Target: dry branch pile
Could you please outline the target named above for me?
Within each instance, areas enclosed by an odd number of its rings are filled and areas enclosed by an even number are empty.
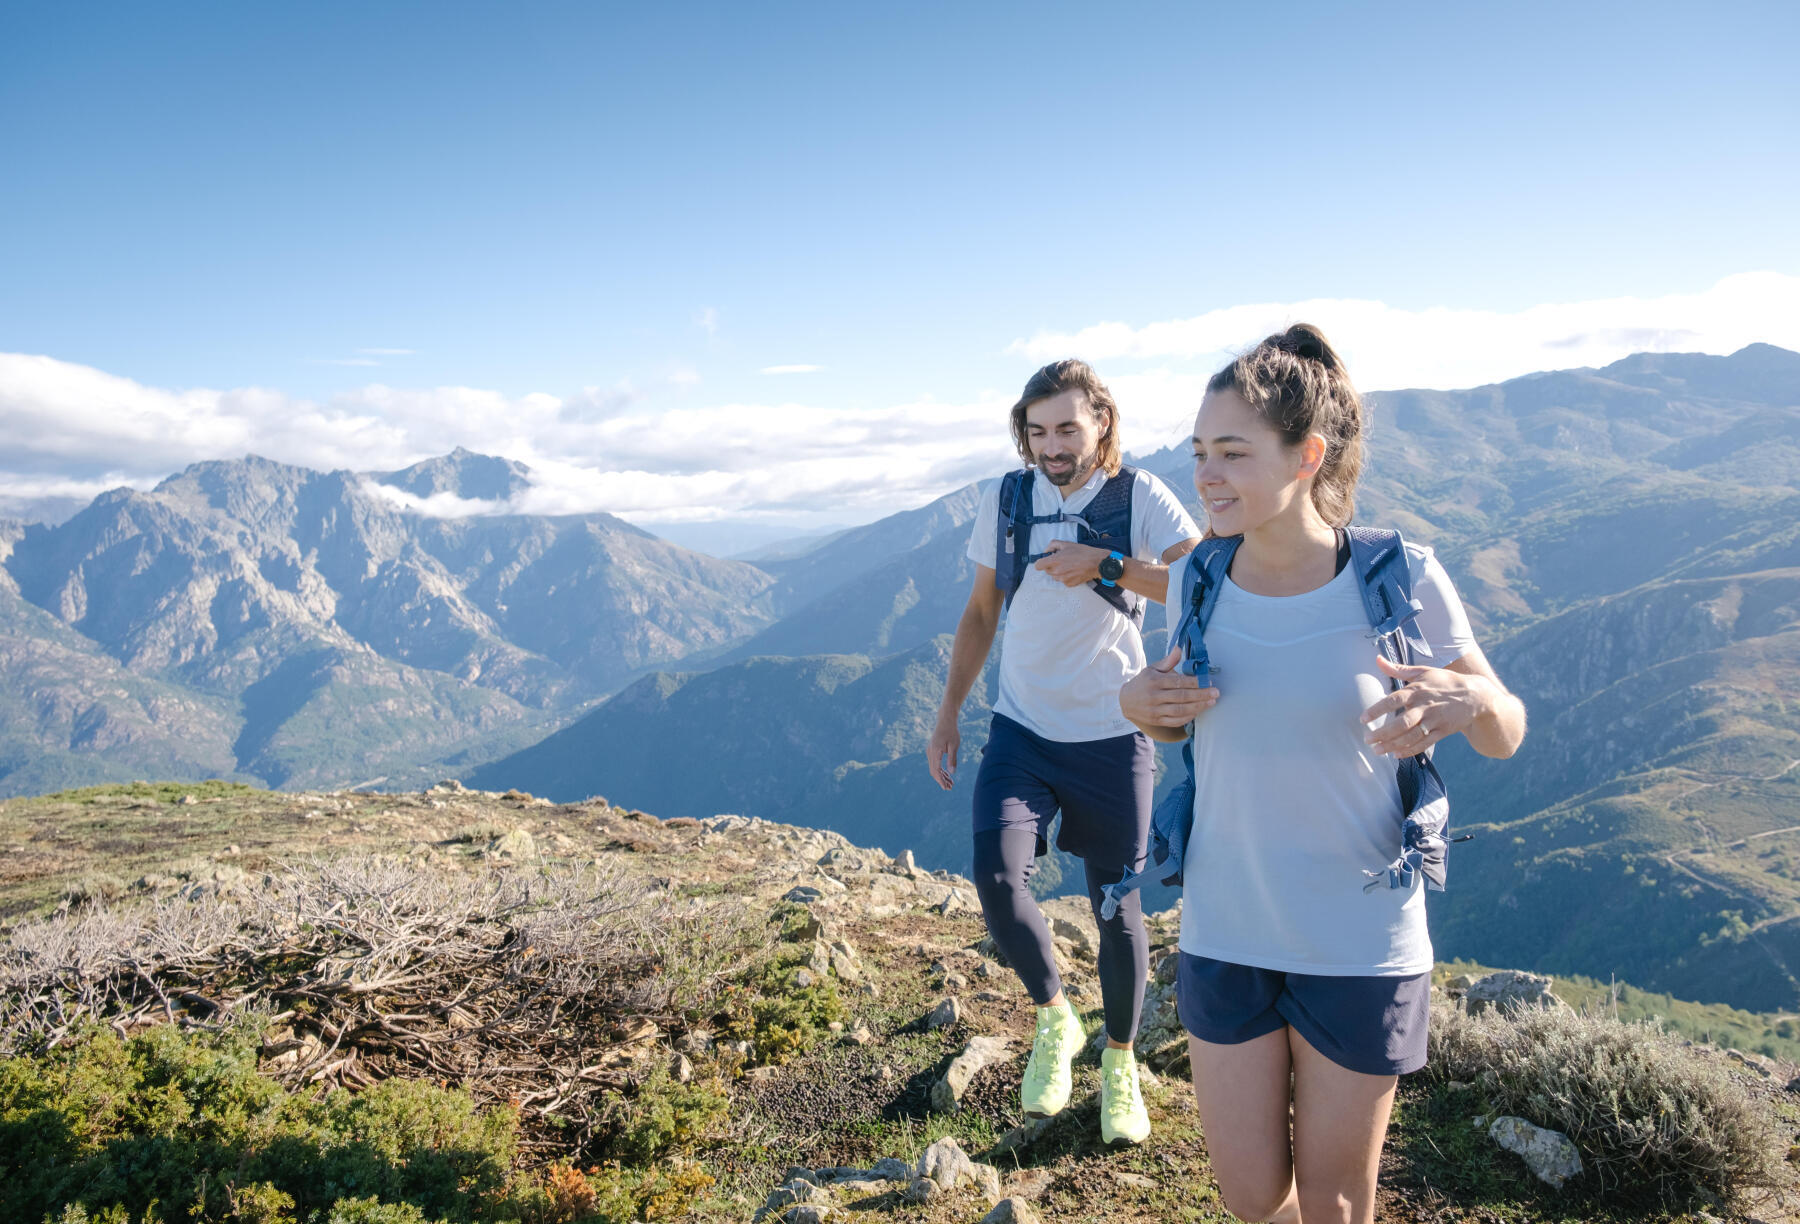
[[[284,869],[234,890],[191,889],[184,895],[115,908],[84,906],[14,928],[0,954],[0,1054],[30,1053],[59,1044],[85,1024],[106,1023],[124,1035],[135,1026],[168,1022],[207,1030],[246,1019],[264,1024],[263,1068],[285,1084],[365,1085],[390,1076],[421,1076],[467,1087],[484,1103],[513,1100],[520,1108],[529,1146],[584,1145],[607,1125],[606,1094],[624,1086],[641,1058],[695,1014],[707,1014],[762,941],[761,925],[740,903],[679,899],[636,876],[588,868],[456,875],[398,860],[362,859],[313,862]]]

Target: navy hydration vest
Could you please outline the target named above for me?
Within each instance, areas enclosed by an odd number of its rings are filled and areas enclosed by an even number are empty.
[[[996,584],[1005,594],[1005,603],[1008,608],[1029,567],[1047,554],[1030,552],[1033,525],[1073,521],[1077,526],[1077,542],[1132,557],[1132,493],[1137,470],[1123,465],[1118,473],[1108,478],[1079,515],[1060,510],[1054,515],[1035,515],[1033,498],[1035,470],[1028,468],[1008,472],[1000,483],[996,521]],[[1109,586],[1097,580],[1088,585],[1111,605],[1141,627],[1145,600],[1119,585]]]
[[[1432,653],[1414,625],[1422,606],[1412,596],[1412,580],[1399,532],[1354,526],[1347,528],[1353,566],[1373,638],[1381,655],[1404,666]],[[1445,890],[1448,802],[1444,781],[1426,752],[1396,762],[1402,819],[1400,855],[1382,870],[1365,870],[1365,893],[1386,882],[1389,888],[1410,888],[1417,873],[1432,892]],[[1156,808],[1152,816],[1150,865],[1103,890],[1102,918],[1110,921],[1127,894],[1154,878],[1167,885],[1180,885],[1196,795],[1192,723],[1182,750],[1186,775]],[[1241,537],[1204,539],[1191,555],[1183,577],[1182,616],[1170,640],[1182,643],[1184,657],[1177,670],[1196,677],[1201,688],[1211,687],[1210,666],[1203,636]]]

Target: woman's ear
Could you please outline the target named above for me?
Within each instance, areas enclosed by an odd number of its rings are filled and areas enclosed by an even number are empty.
[[[1296,477],[1311,477],[1316,475],[1322,465],[1326,452],[1326,443],[1321,435],[1314,433],[1306,436],[1300,445],[1301,460]]]

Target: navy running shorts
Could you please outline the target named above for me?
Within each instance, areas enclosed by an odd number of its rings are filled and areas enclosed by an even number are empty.
[[[1145,857],[1154,789],[1154,745],[1141,731],[1095,741],[1069,742],[1047,740],[1002,714],[994,714],[972,794],[973,833],[1013,828],[1033,828],[1037,835],[1037,855],[1047,852],[1049,825],[1060,810],[1063,818],[1055,840],[1056,847],[1100,867],[1139,869]]]
[[[1426,1062],[1429,1019],[1430,973],[1396,977],[1312,975],[1275,971],[1183,953],[1178,963],[1177,1009],[1185,1030],[1204,1042],[1236,1045],[1291,1025],[1319,1052],[1346,1069],[1368,1075],[1403,1075],[1420,1069]]]

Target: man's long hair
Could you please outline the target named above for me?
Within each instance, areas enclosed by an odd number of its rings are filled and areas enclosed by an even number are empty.
[[[1119,441],[1119,417],[1117,405],[1110,391],[1088,364],[1076,359],[1066,359],[1045,365],[1031,376],[1010,413],[1011,432],[1020,456],[1028,468],[1035,462],[1027,433],[1026,411],[1033,404],[1072,389],[1082,391],[1091,411],[1105,426],[1099,445],[1099,465],[1109,477],[1117,474],[1122,463]]]

